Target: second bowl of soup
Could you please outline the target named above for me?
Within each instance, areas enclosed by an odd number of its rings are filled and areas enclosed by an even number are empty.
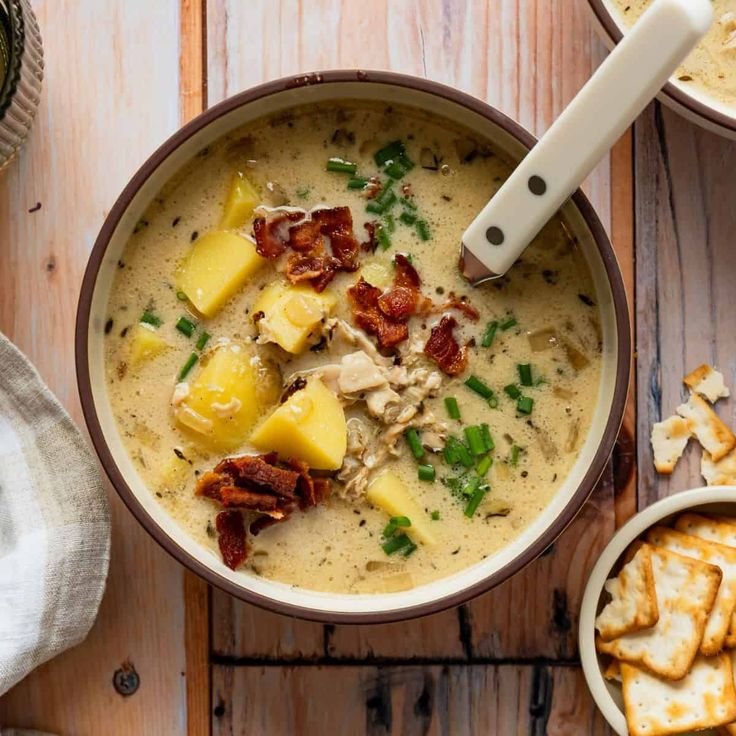
[[[227,101],[186,126],[147,162],[116,203],[97,241],[83,287],[78,322],[78,368],[85,415],[102,462],[123,499],[153,535],[185,564],[235,595],[272,608],[324,620],[387,620],[425,613],[463,600],[502,581],[545,549],[583,504],[610,453],[624,406],[629,360],[628,323],[620,275],[601,225],[580,192],[552,220],[505,278],[473,289],[461,276],[458,260],[461,233],[532,143],[529,135],[490,107],[439,85],[387,74],[344,72],[272,83]]]

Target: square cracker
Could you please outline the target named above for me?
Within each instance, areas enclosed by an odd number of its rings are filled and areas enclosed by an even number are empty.
[[[709,613],[713,607],[722,576],[720,569],[707,563],[654,546],[651,555],[659,616],[657,623],[650,628],[628,634],[608,642],[596,637],[596,647],[601,652],[630,663],[643,665],[655,674],[670,680],[678,680],[685,677],[699,650]]]
[[[703,364],[683,378],[683,382],[693,391],[714,403],[720,398],[730,396],[730,392],[725,383],[723,374],[706,364]]]
[[[736,721],[731,723],[727,724],[720,727],[717,732],[726,736],[736,736]],[[729,654],[730,657],[735,679],[736,681],[736,652],[732,651]]]
[[[651,441],[656,471],[662,474],[671,474],[677,462],[682,455],[692,434],[689,421],[678,415],[674,415],[660,422],[653,424],[651,434]]]
[[[723,545],[736,548],[736,520],[728,517],[710,517],[687,512],[678,517],[675,524],[675,530]],[[724,644],[729,647],[736,647],[736,610],[732,615],[728,633]]]
[[[635,666],[621,662],[624,704],[628,731],[631,736],[663,736],[728,724],[736,718],[736,691],[734,687],[733,670],[730,656],[724,653],[708,658],[699,655],[686,677],[676,682],[661,679]]]
[[[722,578],[713,608],[709,614],[699,652],[706,656],[717,654],[723,647],[730,625],[732,615],[736,606],[736,549],[664,527],[653,527],[646,536],[650,544],[657,545],[676,553],[695,558],[718,567],[722,573]]]
[[[636,551],[632,559],[624,565],[617,576],[606,581],[603,588],[610,594],[611,599],[602,610],[595,620],[595,626],[602,640],[609,641],[629,633],[653,626],[659,618],[651,557],[651,546],[643,543]]]
[[[698,395],[691,392],[688,402],[677,407],[676,412],[682,417],[688,420],[691,431],[697,438],[700,443],[712,456],[715,461],[722,459],[736,446],[736,436],[726,424],[721,420],[708,403]]]
[[[730,452],[718,462],[714,461],[710,453],[704,450],[701,459],[701,474],[706,481],[707,485],[736,485],[736,450]]]

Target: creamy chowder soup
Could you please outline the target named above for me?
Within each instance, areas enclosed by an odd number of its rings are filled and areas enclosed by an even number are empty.
[[[106,317],[106,371],[110,401],[126,448],[151,492],[189,534],[232,567],[312,590],[343,592],[395,591],[426,583],[482,560],[510,543],[541,513],[568,474],[586,437],[598,395],[602,351],[598,302],[585,260],[562,220],[553,219],[504,279],[472,289],[457,266],[461,233],[512,170],[504,156],[453,123],[409,110],[346,102],[261,120],[205,149],[164,188],[135,228],[119,265]]]
[[[712,0],[715,21],[705,36],[690,54],[674,75],[679,81],[692,85],[713,96],[724,103],[736,106],[736,0]],[[647,8],[653,0],[613,0],[621,16],[627,25],[631,26]]]

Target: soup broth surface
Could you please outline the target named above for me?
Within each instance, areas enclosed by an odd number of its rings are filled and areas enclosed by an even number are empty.
[[[211,319],[197,314],[177,286],[177,269],[203,235],[218,228],[234,172],[244,172],[267,207],[349,206],[357,239],[365,241],[365,223],[378,224],[389,239],[371,252],[361,250],[359,271],[338,274],[326,290],[337,297],[331,316],[356,328],[347,291],[361,276],[382,288],[390,287],[396,253],[408,255],[422,282],[421,293],[436,304],[464,297],[480,315],[477,320],[452,307],[409,318],[409,339],[393,350],[394,363],[425,372],[415,390],[425,392],[429,380],[441,381],[421,402],[419,417],[435,417],[431,428],[420,427],[420,436],[436,444],[417,462],[401,432],[392,451],[367,473],[367,483],[388,471],[398,477],[420,510],[436,541],[428,545],[408,531],[416,550],[386,554],[384,532],[392,513],[366,502],[365,488],[349,493],[333,473],[331,496],[326,502],[248,537],[249,554],[242,568],[265,577],[313,590],[352,593],[397,591],[436,580],[475,563],[506,547],[542,512],[568,474],[585,439],[598,396],[602,348],[598,302],[585,259],[560,218],[552,220],[505,278],[471,289],[457,267],[461,233],[512,170],[506,157],[456,124],[409,109],[348,102],[337,105],[304,108],[251,124],[202,151],[156,198],[132,234],[119,265],[106,317],[106,374],[110,402],[124,443],[145,483],[171,516],[197,541],[219,556],[215,519],[222,508],[212,500],[194,494],[195,483],[225,456],[259,452],[247,441],[228,451],[213,450],[175,420],[172,400],[177,384],[192,385],[212,351],[237,343],[280,366],[278,393],[291,383],[295,373],[340,362],[340,350],[319,333],[311,337],[310,348],[292,356],[276,345],[254,343],[260,331],[252,307],[266,286],[286,280],[274,262],[261,267]],[[402,141],[413,167],[393,185],[401,200],[386,214],[367,212],[367,191],[347,187],[352,177],[388,179],[373,155],[391,141]],[[443,315],[454,315],[458,344],[467,345],[468,365],[460,375],[449,376],[423,354],[422,347]],[[471,469],[446,460],[442,450],[449,436],[467,444],[464,428],[488,424],[494,448],[474,457]],[[132,365],[132,341],[144,312],[161,324],[146,326],[167,343],[165,349]],[[358,401],[345,404],[345,414],[365,427],[369,443],[379,448],[395,424],[376,421]],[[204,329],[212,337],[184,381],[177,379]],[[357,164],[356,174],[325,170],[331,157]],[[477,477],[482,490],[476,509],[469,509],[468,480]],[[471,375],[494,392],[489,400],[464,384]],[[196,327],[190,338],[175,326],[183,315]],[[419,480],[418,464],[433,466],[436,480]],[[455,399],[461,419],[450,418],[445,399]],[[252,217],[238,232],[252,239]],[[530,366],[531,381],[524,381],[519,366]],[[279,403],[275,397],[264,416]]]

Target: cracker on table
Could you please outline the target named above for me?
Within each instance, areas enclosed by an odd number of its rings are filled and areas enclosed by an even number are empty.
[[[691,432],[695,435],[700,443],[712,456],[716,462],[727,455],[736,445],[736,436],[731,430],[718,416],[707,402],[698,395],[691,392],[688,402],[677,407],[677,414],[688,420]]]
[[[675,529],[681,532],[695,536],[730,547],[736,548],[736,520],[729,517],[706,516],[693,513],[684,513],[678,517],[675,523]],[[736,647],[736,610],[732,615],[728,633],[724,644],[729,647]]]
[[[713,607],[722,576],[720,569],[702,561],[680,555],[662,548],[652,547],[651,555],[659,617],[657,623],[652,627],[628,634],[608,642],[596,636],[596,648],[601,652],[630,663],[643,665],[655,674],[667,679],[678,680],[685,677],[699,650],[708,616]]]
[[[719,399],[730,396],[730,392],[725,383],[723,374],[716,370],[711,365],[703,364],[683,378],[683,382],[696,393],[714,403]]]
[[[713,608],[708,617],[702,641],[699,650],[704,656],[713,656],[721,651],[727,636],[736,604],[736,549],[665,527],[653,527],[647,534],[647,539],[650,544],[659,546],[679,554],[694,558],[718,567],[722,573],[722,578]]]
[[[595,625],[603,641],[610,641],[626,634],[653,626],[659,618],[652,565],[650,544],[642,544],[637,549],[632,559],[624,565],[617,576],[606,581],[603,588],[610,594],[611,599],[596,618]]]
[[[628,731],[631,736],[663,736],[728,724],[736,718],[736,694],[730,655],[723,653],[709,658],[699,655],[684,678],[675,682],[662,679],[636,666],[621,662],[622,687]]]
[[[714,461],[710,453],[704,450],[701,459],[701,474],[706,481],[706,485],[732,485],[736,484],[736,450],[729,453],[719,461]]]
[[[677,462],[682,455],[692,434],[689,421],[681,416],[675,415],[652,425],[651,438],[655,468],[660,474],[671,474]]]

